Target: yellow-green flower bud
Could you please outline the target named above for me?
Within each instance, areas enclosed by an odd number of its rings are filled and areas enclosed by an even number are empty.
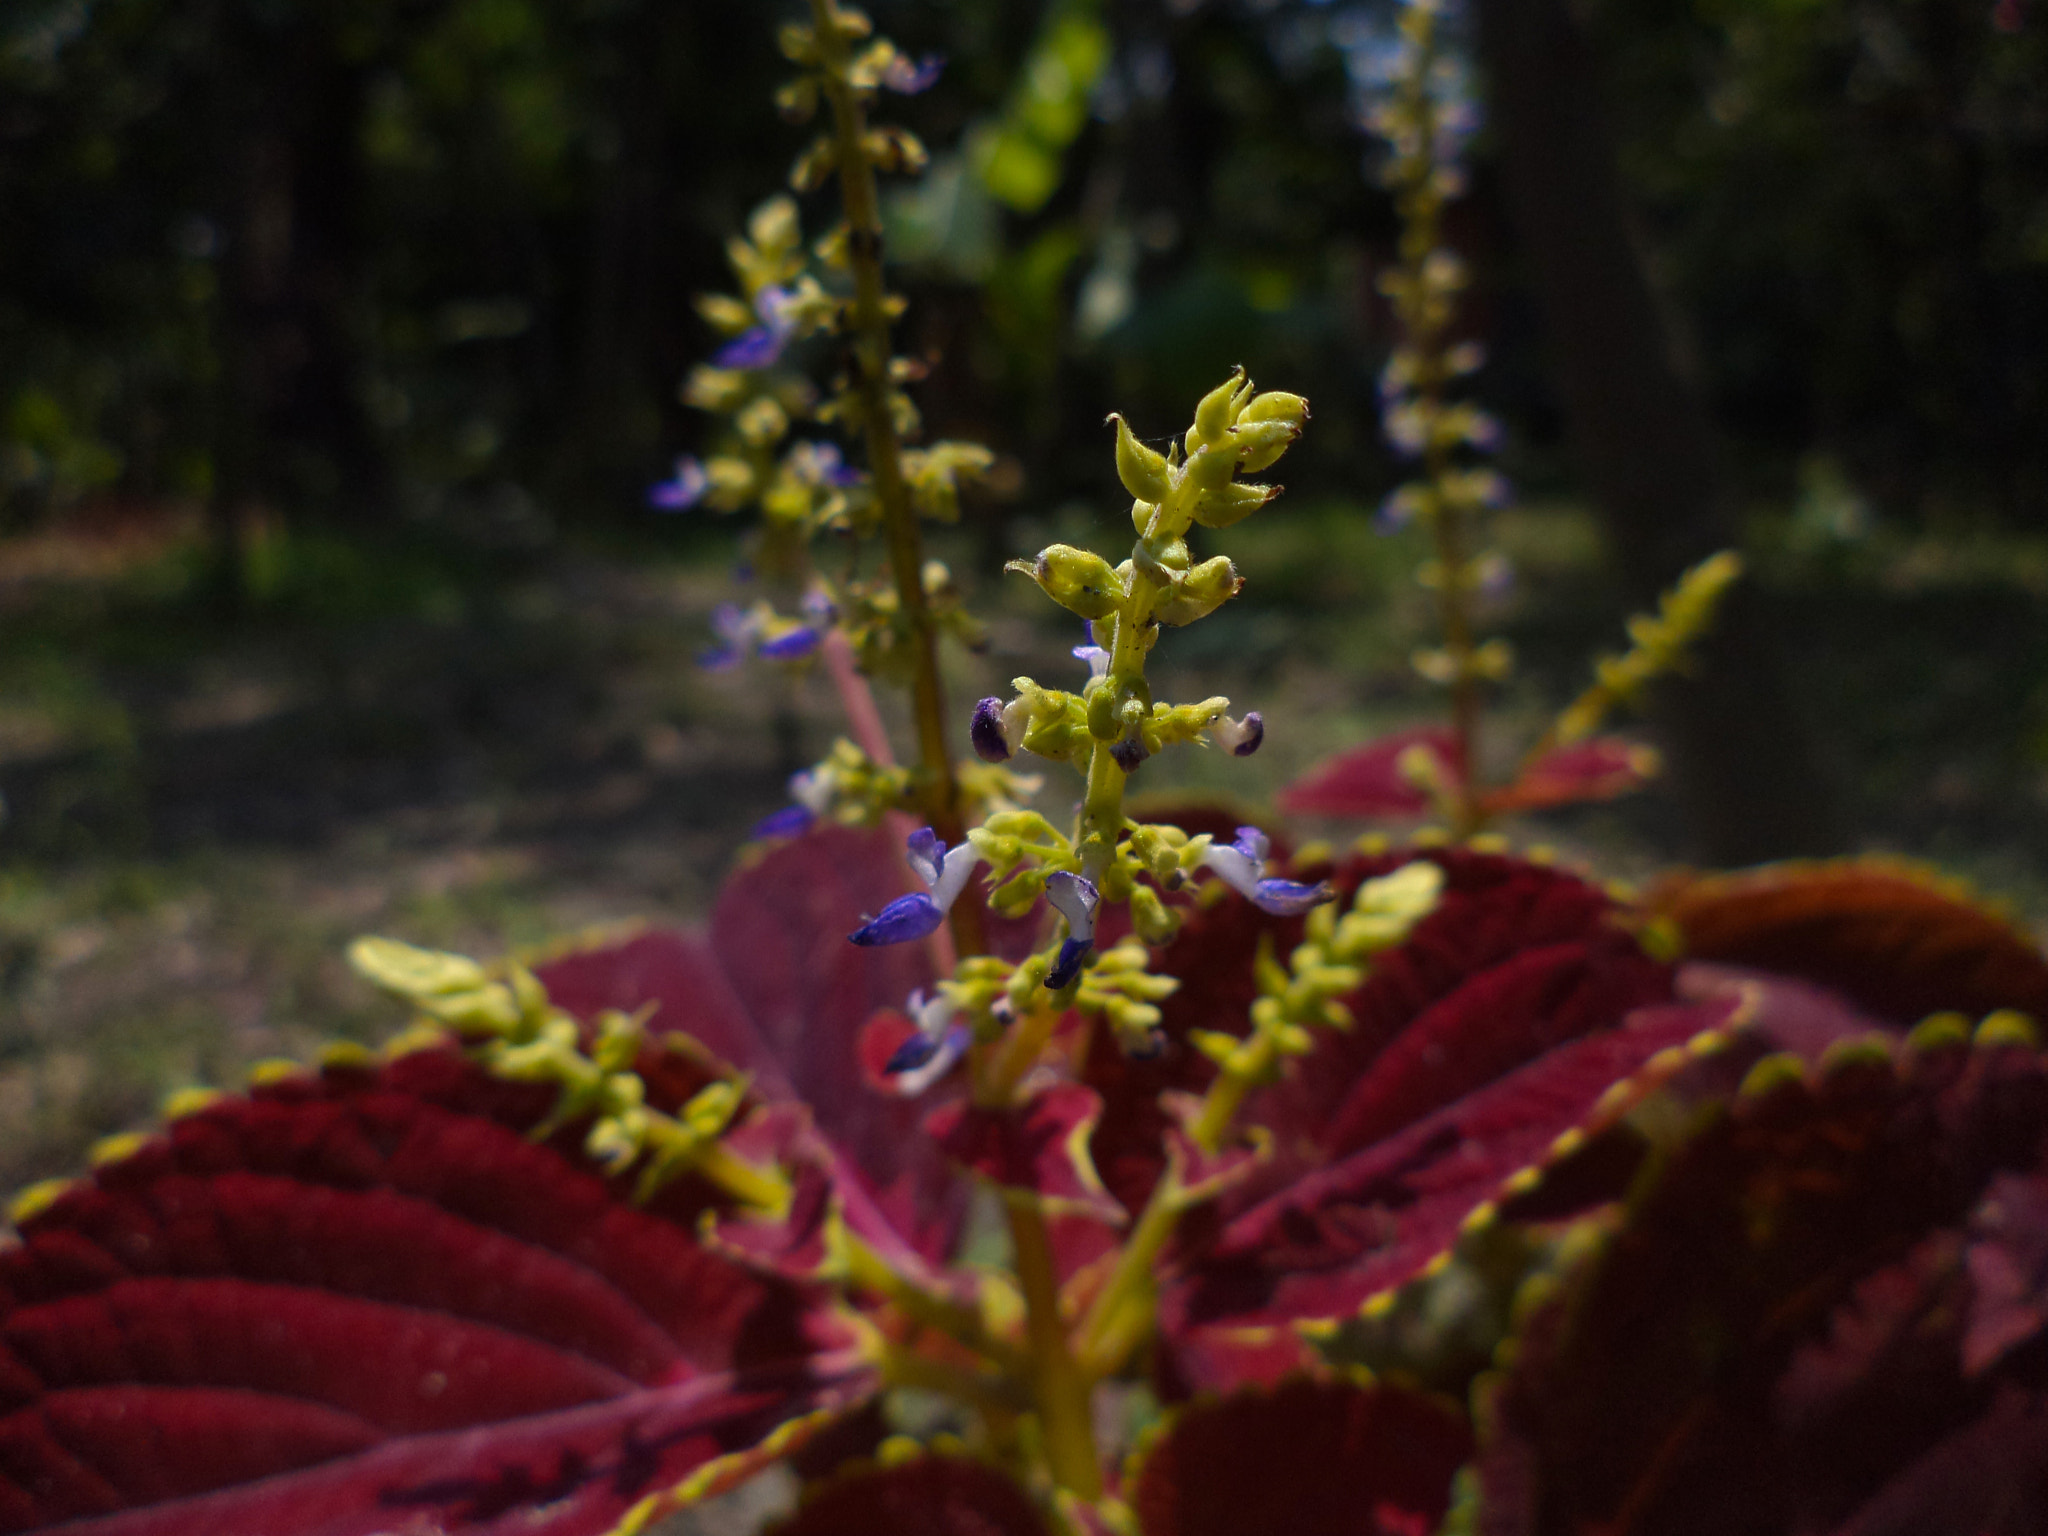
[[[1087,697],[1087,722],[1090,735],[1100,741],[1115,741],[1123,734],[1123,723],[1119,707],[1122,701],[1119,690],[1107,681],[1092,688]]]
[[[1272,391],[1259,394],[1252,399],[1239,416],[1237,424],[1241,427],[1249,422],[1286,421],[1298,432],[1310,417],[1309,404],[1304,397],[1286,392]]]
[[[1041,551],[1035,563],[1011,561],[1005,569],[1030,574],[1051,599],[1087,620],[1104,617],[1114,611],[1126,596],[1126,589],[1116,570],[1093,552],[1058,543]]]
[[[1133,889],[1130,899],[1130,913],[1134,929],[1147,944],[1158,946],[1171,942],[1178,932],[1180,924],[1178,915],[1166,906],[1152,887],[1141,885]]]
[[[1257,484],[1231,483],[1200,495],[1193,504],[1193,514],[1196,521],[1210,528],[1226,528],[1241,520],[1279,495],[1282,487]]]
[[[1232,377],[1205,395],[1196,408],[1188,449],[1192,453],[1197,444],[1217,445],[1221,443],[1233,422],[1241,386],[1246,382],[1245,370],[1238,368]]]
[[[1298,437],[1301,429],[1298,424],[1283,419],[1242,423],[1232,431],[1232,439],[1237,451],[1237,467],[1244,473],[1256,473],[1277,461]]]
[[[1139,442],[1121,415],[1112,414],[1110,418],[1117,427],[1116,462],[1119,477],[1126,490],[1139,501],[1156,503],[1164,499],[1170,490],[1169,466],[1165,456]]]
[[[1242,589],[1243,580],[1228,557],[1217,556],[1187,571],[1177,582],[1174,596],[1155,611],[1160,622],[1172,625],[1184,625],[1207,616]]]

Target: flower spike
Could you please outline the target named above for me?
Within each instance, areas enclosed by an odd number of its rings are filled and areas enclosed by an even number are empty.
[[[1212,846],[1203,856],[1202,863],[1263,911],[1280,916],[1298,915],[1335,898],[1335,889],[1327,881],[1310,884],[1265,876],[1268,839],[1257,827],[1240,827],[1234,844]]]

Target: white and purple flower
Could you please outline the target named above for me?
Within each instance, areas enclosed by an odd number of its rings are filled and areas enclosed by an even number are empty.
[[[1096,915],[1101,897],[1096,886],[1085,878],[1069,872],[1057,872],[1047,878],[1045,889],[1048,902],[1066,921],[1068,934],[1044,983],[1049,990],[1060,991],[1073,984],[1093,947]]]
[[[982,855],[967,841],[948,849],[929,826],[914,832],[907,841],[908,863],[930,889],[928,893],[918,892],[896,898],[849,936],[850,941],[865,948],[914,941],[932,934],[965,889]]]
[[[880,77],[880,83],[891,91],[901,94],[918,94],[935,84],[942,72],[945,63],[941,55],[930,52],[914,63],[906,54],[893,57]]]
[[[750,370],[766,368],[775,364],[796,331],[796,299],[789,290],[771,285],[763,288],[755,297],[754,310],[763,323],[740,333],[714,356],[714,366],[727,369]]]
[[[795,661],[815,653],[823,641],[826,625],[817,622],[801,623],[778,617],[764,603],[745,610],[733,604],[720,604],[710,618],[717,643],[698,654],[698,665],[708,671],[728,671],[753,653],[770,660]]]
[[[918,1028],[892,1054],[881,1070],[894,1079],[896,1091],[906,1097],[921,1095],[959,1060],[971,1042],[971,1031],[960,1019],[957,1007],[942,994],[928,998],[921,988],[908,999],[907,1011]]]
[[[1239,757],[1249,756],[1258,751],[1263,741],[1264,731],[1262,714],[1258,711],[1248,711],[1241,722],[1226,715],[1218,717],[1209,727],[1209,734],[1215,745]]]
[[[977,756],[989,763],[1001,763],[1009,760],[1020,748],[1030,720],[1029,701],[1021,696],[1006,705],[999,697],[992,696],[980,700],[973,713],[970,724],[970,739]]]
[[[1257,827],[1239,827],[1234,844],[1210,846],[1201,862],[1262,910],[1277,916],[1296,916],[1335,898],[1335,889],[1327,880],[1314,885],[1266,876],[1269,840]]]
[[[709,485],[709,478],[702,464],[694,456],[684,455],[676,458],[672,478],[649,486],[646,499],[650,507],[663,512],[679,512],[694,506],[704,495]]]

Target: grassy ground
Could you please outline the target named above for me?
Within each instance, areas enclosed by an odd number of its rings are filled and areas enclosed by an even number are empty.
[[[477,557],[405,543],[261,535],[251,547],[248,609],[229,622],[202,595],[193,531],[160,517],[0,547],[0,1085],[0,1188],[75,1168],[92,1138],[145,1121],[164,1091],[192,1083],[234,1083],[254,1060],[304,1054],[323,1038],[373,1038],[400,1022],[345,971],[341,948],[365,930],[486,954],[588,927],[697,918],[753,822],[780,803],[786,773],[821,752],[837,726],[821,679],[787,682],[763,670],[706,675],[691,663],[730,578],[713,546],[570,550],[479,569]],[[1938,857],[2030,913],[2047,912],[2048,550],[2011,542],[1782,539],[1770,554],[1794,630],[1795,682],[1865,844]],[[1249,762],[1184,752],[1148,765],[1146,787],[1231,792],[1255,803],[1320,756],[1425,710],[1404,662],[1427,622],[1409,545],[1376,537],[1358,508],[1303,506],[1222,537],[1250,581],[1244,601],[1161,645],[1155,676],[1162,697],[1226,694],[1267,714],[1268,747]],[[1503,702],[1492,737],[1504,751],[1620,632],[1588,521],[1566,508],[1520,512],[1502,530],[1524,584],[1499,615],[1524,655],[1526,681]],[[1050,683],[1080,675],[1063,650],[1078,639],[1021,580],[983,594],[992,651],[956,662],[962,701],[1028,671]],[[1584,852],[1618,874],[1644,873],[1681,847],[1671,806],[1655,793],[1516,830]],[[1077,511],[1009,530],[1017,548],[1108,536]],[[961,571],[990,564],[986,547],[948,551]],[[1065,805],[1070,787],[1049,782],[1041,804]]]

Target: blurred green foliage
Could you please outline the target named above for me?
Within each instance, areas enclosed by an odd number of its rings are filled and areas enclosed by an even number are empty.
[[[700,432],[673,387],[707,342],[687,296],[716,282],[719,241],[796,150],[798,134],[752,131],[780,66],[747,8],[621,0],[15,0],[0,29],[0,519],[15,525],[105,495],[259,503],[282,515],[433,523],[486,546],[543,546],[564,517],[628,517],[667,455]],[[1301,383],[1318,405],[1318,435],[1296,479],[1372,496],[1390,477],[1376,444],[1371,382],[1389,330],[1371,279],[1390,254],[1391,215],[1363,166],[1359,70],[1389,9],[1378,0],[1017,0],[968,6],[881,0],[885,28],[948,69],[910,116],[941,159],[929,179],[891,204],[892,247],[918,280],[911,343],[935,359],[931,429],[991,441],[1027,468],[1024,495],[1049,505],[1088,487],[1099,421],[1112,398],[1141,422],[1169,418],[1187,383],[1238,363]],[[1823,450],[1884,514],[2037,516],[2048,474],[2048,132],[2048,26],[2024,0],[1606,0],[1592,8],[1624,160],[1674,318],[1761,495],[1790,503],[1806,456]],[[1496,356],[1483,388],[1507,408],[1524,474],[1555,488],[1559,427],[1481,140],[1478,188],[1453,239],[1481,265]]]

